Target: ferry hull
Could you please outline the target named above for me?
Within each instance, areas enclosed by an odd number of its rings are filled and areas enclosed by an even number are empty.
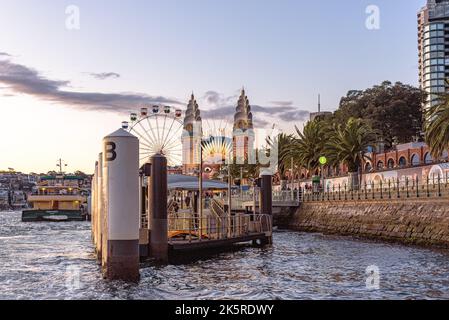
[[[82,221],[86,220],[85,214],[82,213],[81,210],[23,210],[22,213],[22,222],[36,222],[41,221],[54,222],[77,221]]]

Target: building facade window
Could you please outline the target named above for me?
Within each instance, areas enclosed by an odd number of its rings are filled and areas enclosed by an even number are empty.
[[[380,170],[384,169],[384,163],[382,161],[378,161],[377,165],[377,169]]]
[[[411,158],[411,162],[412,166],[418,166],[420,164],[420,160],[418,155],[414,154],[413,154]]]
[[[372,170],[372,166],[370,162],[367,162],[365,166],[365,172],[370,172]]]
[[[395,163],[393,159],[389,159],[387,163],[387,167],[390,169],[395,167]]]
[[[433,163],[433,159],[430,153],[431,152],[429,152],[425,154],[424,161],[425,164],[431,164]]]
[[[401,157],[399,160],[399,167],[401,167],[402,168],[407,166],[407,161],[405,157]]]

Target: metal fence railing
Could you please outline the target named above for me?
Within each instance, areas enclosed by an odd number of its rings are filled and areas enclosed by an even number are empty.
[[[297,189],[293,190],[273,191],[272,196],[272,200],[278,202],[299,202],[300,198],[300,191]],[[251,191],[247,191],[242,194],[243,195],[236,196],[236,199],[240,198],[241,200],[245,202],[254,201],[253,193],[252,189]],[[257,191],[256,196],[256,202],[260,201],[259,200],[259,194]]]
[[[169,242],[180,241],[188,241],[190,242],[195,240],[202,241],[218,240],[225,239],[243,237],[252,233],[272,233],[271,215],[263,215],[235,214],[230,216],[226,215],[220,217],[208,215],[200,219],[198,215],[187,212],[171,213],[168,218],[168,226]]]
[[[282,202],[299,202],[300,198],[299,199],[300,193],[298,190],[285,190],[283,191],[274,191],[273,194],[273,201]]]
[[[339,184],[325,187],[326,188],[318,188],[318,191],[308,190],[304,189],[301,193],[301,202],[336,201],[359,200],[370,200],[428,198],[449,198],[449,179],[438,177],[421,180],[405,178],[403,179],[391,179],[387,181],[380,181],[377,183],[363,183],[358,187],[352,187],[345,184],[343,185]]]

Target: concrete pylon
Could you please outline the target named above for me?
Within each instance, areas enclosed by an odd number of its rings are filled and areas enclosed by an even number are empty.
[[[104,224],[103,228],[102,268],[105,278],[113,280],[137,281],[139,277],[139,155],[139,142],[137,138],[123,129],[119,129],[103,139],[103,200]]]
[[[157,154],[151,158],[151,174],[149,186],[149,208],[151,225],[150,238],[150,256],[155,259],[166,264],[168,261],[168,236],[167,213],[167,191],[168,187],[167,182],[167,160],[163,155]]]

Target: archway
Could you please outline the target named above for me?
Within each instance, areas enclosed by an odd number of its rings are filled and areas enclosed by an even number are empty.
[[[417,154],[413,154],[411,158],[411,165],[414,166],[418,166],[420,164],[420,160],[418,155]]]
[[[365,165],[365,170],[363,171],[367,172],[370,172],[372,170],[372,166],[370,162],[367,162]]]
[[[391,158],[390,158],[387,163],[387,167],[390,169],[394,168],[395,167],[395,163],[393,159]]]
[[[433,158],[430,153],[431,152],[427,152],[424,157],[424,163],[427,164],[432,164],[433,162]]]
[[[380,170],[384,169],[384,163],[382,161],[378,161],[377,165],[377,169]]]
[[[399,167],[402,168],[406,167],[407,165],[407,161],[405,157],[400,157],[399,162]]]

